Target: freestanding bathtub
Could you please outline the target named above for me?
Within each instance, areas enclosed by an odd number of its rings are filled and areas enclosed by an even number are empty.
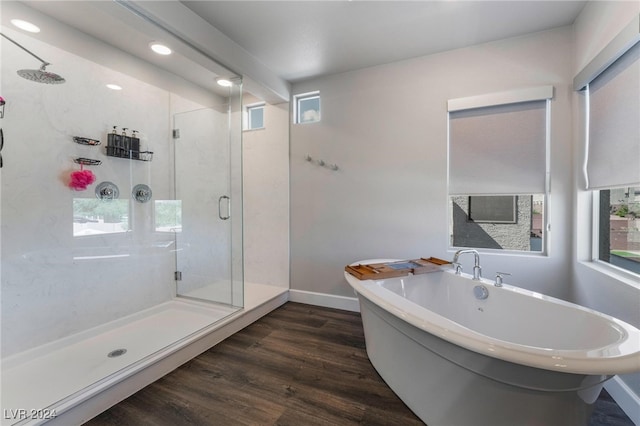
[[[595,311],[557,299],[508,285],[497,287],[489,280],[474,281],[469,274],[456,275],[452,269],[443,271],[379,280],[360,280],[345,272],[346,279],[358,295],[365,334],[367,353],[378,373],[415,414],[430,426],[529,425],[559,426],[586,425],[595,402],[605,381],[618,374],[640,371],[640,331],[627,323]],[[387,260],[376,259],[357,263],[379,263]],[[488,297],[480,299],[486,289]]]

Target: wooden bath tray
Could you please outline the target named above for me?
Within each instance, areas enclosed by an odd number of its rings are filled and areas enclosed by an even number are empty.
[[[390,278],[414,274],[414,275],[432,272],[440,271],[442,265],[451,264],[448,261],[432,257],[389,262],[372,264],[367,264],[349,265],[345,267],[345,271],[361,280]]]

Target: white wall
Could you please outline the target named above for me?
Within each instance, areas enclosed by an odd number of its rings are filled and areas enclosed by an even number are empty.
[[[272,285],[289,288],[289,133],[289,103],[267,104],[264,111],[265,127],[262,129],[243,131],[243,188],[244,238],[244,276],[246,282]],[[243,98],[243,104],[248,105],[260,101],[246,94]]]
[[[447,186],[447,99],[542,85],[555,85],[555,96],[552,103],[551,182],[550,221],[552,227],[549,256],[484,254],[481,258],[485,277],[492,277],[496,271],[512,272],[510,283],[563,298],[569,295],[571,247],[572,182],[571,122],[572,28],[559,29],[298,83],[293,86],[293,94],[320,90],[322,120],[318,123],[291,126],[291,285],[293,289],[344,296],[354,296],[343,277],[343,268],[348,263],[367,258],[410,258],[432,256],[450,259],[453,253],[448,250]],[[305,160],[306,154],[339,165],[338,172],[323,168]],[[465,259],[464,270],[471,271],[470,259]]]
[[[580,304],[617,317],[640,328],[640,284],[636,278],[617,276],[609,269],[590,262],[591,256],[591,193],[581,190],[584,186],[580,167],[576,167],[574,179],[577,192],[574,200],[575,204],[576,218],[574,228],[574,250],[575,254],[573,262],[572,299]],[[640,12],[640,2],[589,2],[575,22],[575,53],[573,75],[577,74]],[[584,148],[582,136],[582,97],[576,93],[574,97],[574,119],[577,130],[574,145],[577,164],[581,164],[584,157]],[[635,396],[634,420],[640,425],[640,373],[621,377],[624,383]]]

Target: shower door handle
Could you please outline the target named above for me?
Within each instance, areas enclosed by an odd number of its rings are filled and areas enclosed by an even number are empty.
[[[219,218],[222,220],[228,220],[230,217],[231,212],[230,197],[229,197],[225,195],[219,197],[218,204],[219,202],[218,210]],[[227,200],[227,212],[226,216],[223,216],[222,210],[222,206],[223,200]]]

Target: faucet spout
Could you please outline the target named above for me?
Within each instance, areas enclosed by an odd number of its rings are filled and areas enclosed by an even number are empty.
[[[474,249],[462,249],[455,252],[452,262],[455,265],[459,265],[459,262],[458,262],[460,255],[469,253],[474,255],[473,279],[474,280],[481,280],[481,274],[480,257],[478,251]]]

